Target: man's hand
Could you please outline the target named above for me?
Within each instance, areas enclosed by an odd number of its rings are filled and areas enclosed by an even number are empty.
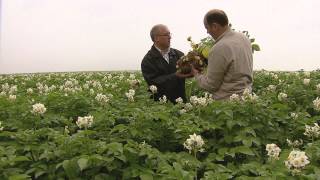
[[[191,73],[194,77],[195,76],[199,74],[199,70],[197,70],[191,63]]]
[[[187,74],[183,74],[179,72],[177,72],[175,73],[177,77],[182,78],[189,78],[193,77],[193,74],[191,72]]]

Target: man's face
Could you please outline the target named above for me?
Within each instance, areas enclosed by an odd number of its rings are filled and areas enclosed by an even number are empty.
[[[217,28],[215,23],[213,23],[210,25],[205,21],[204,20],[204,25],[206,29],[208,34],[211,35],[215,40],[216,38],[216,34],[215,36]]]
[[[168,28],[166,27],[161,27],[156,35],[155,38],[156,45],[160,48],[166,49],[170,47],[171,34]]]

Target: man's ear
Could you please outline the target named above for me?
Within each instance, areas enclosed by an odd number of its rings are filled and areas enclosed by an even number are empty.
[[[154,42],[158,42],[159,41],[159,37],[157,36],[154,37]]]
[[[208,28],[209,29],[211,30],[209,31],[216,30],[217,23],[216,25],[216,23],[212,23],[207,26]]]
[[[216,23],[212,23],[211,26],[212,29],[213,27],[213,30],[217,30],[219,27],[220,26]]]

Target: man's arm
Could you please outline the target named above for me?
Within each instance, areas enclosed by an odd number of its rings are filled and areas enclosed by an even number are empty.
[[[220,52],[214,51],[216,52],[211,53],[211,57],[208,58],[208,61],[207,74],[205,75],[197,73],[194,74],[197,82],[200,87],[210,92],[216,92],[220,87],[223,82],[225,72],[228,66],[227,61],[224,56],[219,53]]]
[[[142,62],[141,67],[142,73],[144,77],[148,84],[149,85],[157,85],[155,86],[161,85],[166,82],[171,80],[175,78],[177,78],[175,74],[175,73],[170,74],[166,75],[158,75],[158,71],[154,64],[153,64],[148,60],[150,59],[144,59]]]

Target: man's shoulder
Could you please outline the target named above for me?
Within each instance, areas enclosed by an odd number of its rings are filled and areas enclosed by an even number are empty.
[[[171,48],[171,50],[180,54],[183,54],[183,52],[177,49],[173,48]]]
[[[156,57],[156,53],[154,48],[151,47],[150,51],[149,49],[148,51],[145,55],[142,61],[149,61],[147,60],[152,59]]]
[[[215,47],[217,50],[220,49],[231,48],[229,47],[239,46],[239,44],[247,43],[249,41],[248,39],[243,33],[234,31],[230,31],[228,34],[217,43],[216,42]]]
[[[179,50],[174,48],[170,48],[170,52],[177,55],[179,57],[183,56],[185,54],[183,52]]]
[[[232,31],[232,33],[228,39],[231,41],[235,41],[241,43],[246,43],[250,42],[250,40],[244,33],[240,32]]]

